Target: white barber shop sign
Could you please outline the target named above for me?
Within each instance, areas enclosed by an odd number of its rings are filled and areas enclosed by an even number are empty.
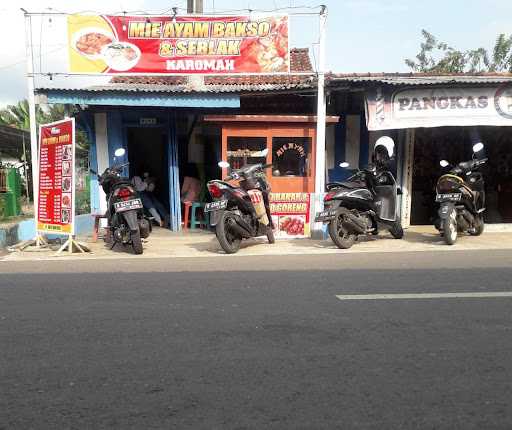
[[[512,84],[498,87],[476,87],[446,88],[448,87],[403,89],[395,91],[378,88],[367,92],[366,98],[367,104],[367,122],[369,130],[380,130],[425,127],[458,126],[490,125],[495,126],[512,126]]]

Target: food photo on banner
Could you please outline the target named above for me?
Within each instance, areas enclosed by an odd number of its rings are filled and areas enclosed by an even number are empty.
[[[290,59],[288,37],[288,16],[197,16],[122,16],[100,15],[70,15],[67,20],[69,61],[70,73],[108,74],[193,74],[288,73],[290,69]]]
[[[310,222],[309,218],[310,206],[310,193],[270,193],[270,207],[272,218],[275,228],[276,237],[281,238],[297,238],[309,236],[310,232]]]
[[[74,187],[75,177],[74,173],[75,147],[75,118],[71,118],[39,126],[39,183],[37,228],[39,232],[74,235]]]

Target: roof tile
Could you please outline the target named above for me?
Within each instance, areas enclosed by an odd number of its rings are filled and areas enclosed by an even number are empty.
[[[222,92],[238,90],[251,91],[267,90],[274,89],[303,87],[312,85],[314,72],[310,61],[308,48],[295,48],[290,50],[290,69],[292,74],[274,75],[243,75],[237,76],[213,75],[204,77],[204,91]],[[183,86],[182,91],[187,91],[188,78],[185,76],[130,76],[128,77],[114,77],[109,83],[118,85],[111,85],[112,89],[120,89],[119,85],[131,86],[139,85],[143,85],[147,91],[148,86],[154,86],[163,87],[167,85],[176,87],[173,89],[178,91],[178,86]],[[188,91],[193,90],[189,88]]]

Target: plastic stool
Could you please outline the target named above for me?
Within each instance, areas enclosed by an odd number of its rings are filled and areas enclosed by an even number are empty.
[[[184,215],[182,224],[183,226],[183,230],[187,230],[190,224],[190,229],[193,230],[199,226],[203,225],[207,228],[209,221],[209,215],[203,211],[204,217],[200,219],[196,216],[197,210],[198,208],[204,209],[204,203],[198,202],[184,202]]]
[[[182,222],[183,230],[187,230],[188,228],[189,219],[190,213],[190,209],[192,205],[192,202],[184,202],[184,216]]]
[[[204,213],[204,208],[205,204],[200,202],[193,202],[191,206],[191,216],[190,227],[192,230],[195,229],[198,224],[200,228],[203,224],[206,228],[208,225],[208,220],[209,218],[208,213]],[[196,219],[196,215],[197,211],[199,208],[203,209],[203,218],[199,219]]]

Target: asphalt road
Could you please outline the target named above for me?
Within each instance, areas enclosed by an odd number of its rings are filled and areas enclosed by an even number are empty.
[[[340,301],[336,296],[352,294],[474,292],[512,291],[512,252],[488,253],[425,253],[375,254],[312,257],[183,259],[171,261],[68,262],[15,265],[0,262],[0,372],[0,429],[457,429],[512,429],[512,298],[491,298]]]

